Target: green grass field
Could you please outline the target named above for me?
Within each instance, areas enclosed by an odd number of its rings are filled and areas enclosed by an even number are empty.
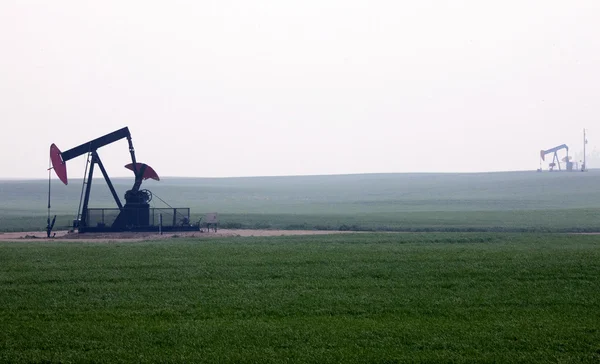
[[[17,242],[0,244],[0,361],[29,363],[72,362],[289,362],[340,363],[449,362],[598,363],[600,357],[600,236],[519,234],[459,233],[419,234],[369,233],[327,236],[182,240],[137,243]]]
[[[423,231],[534,231],[539,232],[600,231],[600,170],[586,173],[550,173],[520,172],[465,174],[377,174],[334,176],[228,178],[164,178],[160,182],[148,181],[143,185],[172,206],[192,208],[192,219],[197,221],[202,214],[215,211],[221,214],[222,227],[292,229],[325,229]],[[47,180],[31,181],[0,181],[0,231],[23,231],[44,229],[47,203]],[[55,179],[52,186],[52,213],[58,215],[58,226],[65,228],[76,215],[81,189],[81,182],[74,179],[66,187]],[[94,180],[90,207],[115,207],[107,187],[102,180]],[[119,196],[131,187],[129,179],[114,179]],[[156,197],[153,202],[155,208],[166,206]]]

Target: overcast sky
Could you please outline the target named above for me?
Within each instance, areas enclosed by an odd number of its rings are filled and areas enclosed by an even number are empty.
[[[162,176],[235,176],[399,172],[463,172],[537,169],[540,151],[567,142],[573,155],[582,152],[582,128],[589,128],[590,151],[600,144],[600,1],[372,1],[339,0],[269,1],[19,1],[0,1],[0,178],[43,178],[47,172],[49,144],[56,143],[63,151],[124,126],[131,128],[138,159],[149,164]],[[111,176],[129,176],[127,142],[122,141],[98,150]],[[68,162],[69,177],[82,177],[85,157]]]

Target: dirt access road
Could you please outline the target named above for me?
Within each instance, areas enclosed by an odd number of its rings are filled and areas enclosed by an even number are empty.
[[[246,237],[255,236],[259,237],[280,236],[305,235],[322,235],[346,233],[351,233],[344,231],[328,231],[306,230],[267,230],[231,229],[221,229],[216,232],[185,232],[167,233],[160,235],[154,232],[144,232],[132,233],[128,232],[120,233],[87,233],[83,234],[73,233],[66,231],[57,231],[55,237],[48,239],[45,232],[22,232],[0,233],[0,241],[51,241],[55,240],[66,241],[99,242],[117,242],[157,240],[181,237],[206,238],[225,237]]]

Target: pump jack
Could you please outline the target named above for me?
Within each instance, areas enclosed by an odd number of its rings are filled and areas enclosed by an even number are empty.
[[[545,155],[553,153],[553,161],[549,164],[550,168],[549,170],[552,171],[554,170],[554,167],[558,166],[558,170],[561,170],[560,160],[558,156],[557,152],[563,149],[566,149],[566,154],[565,161],[567,164],[567,170],[572,170],[572,162],[569,161],[569,154],[568,156],[569,148],[565,143],[561,145],[547,150],[540,150],[540,157],[542,161],[545,161]]]
[[[85,189],[78,213],[78,217],[73,221],[73,228],[81,232],[89,232],[152,231],[159,228],[156,224],[160,220],[162,225],[162,212],[172,215],[172,219],[166,219],[168,222],[167,226],[161,226],[162,230],[178,231],[183,230],[194,230],[199,228],[189,224],[189,208],[151,209],[149,203],[152,199],[152,193],[148,190],[140,188],[143,181],[147,179],[161,180],[153,168],[146,164],[137,162],[130,132],[127,126],[113,132],[85,143],[63,152],[53,143],[50,148],[50,157],[54,171],[61,181],[66,185],[68,184],[66,162],[82,155],[88,154],[87,177],[83,177]],[[122,204],[108,175],[97,151],[102,147],[123,139],[127,139],[132,163],[124,166],[133,171],[135,179],[132,188],[125,193],[125,205]],[[92,209],[88,207],[95,164],[99,167],[118,209]],[[107,216],[112,212],[118,214],[111,222]],[[153,210],[160,210],[160,218],[153,216],[157,213]],[[181,223],[177,216],[182,215]],[[94,211],[96,216],[92,216]]]

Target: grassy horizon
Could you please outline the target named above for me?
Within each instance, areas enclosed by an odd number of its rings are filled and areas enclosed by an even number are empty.
[[[318,215],[312,214],[219,214],[220,227],[226,229],[261,229],[284,230],[323,230],[409,232],[523,232],[566,233],[600,232],[600,209],[578,209],[570,210],[521,211],[510,212],[498,211],[468,212],[415,212],[372,214],[340,214]],[[45,231],[46,216],[0,216],[0,232]],[[58,215],[54,230],[66,230],[71,228],[72,215]],[[198,221],[202,215],[192,214],[192,222]]]
[[[166,178],[158,182],[146,182],[143,187],[151,189],[156,197],[151,203],[156,207],[166,207],[162,200],[175,207],[191,207],[193,220],[208,212],[220,212],[224,226],[254,228],[271,228],[284,229],[303,226],[309,229],[339,229],[421,231],[437,230],[446,231],[600,231],[600,170],[586,173],[551,173],[517,172],[479,174],[378,174],[322,176],[231,178]],[[44,227],[47,210],[47,183],[41,181],[0,181],[0,231],[37,230]],[[52,189],[52,213],[59,216],[59,226],[68,226],[76,214],[82,186],[73,179],[67,187],[55,182]],[[112,197],[102,181],[94,180],[89,207],[115,207]],[[115,179],[115,187],[120,197],[130,186],[127,179]]]

